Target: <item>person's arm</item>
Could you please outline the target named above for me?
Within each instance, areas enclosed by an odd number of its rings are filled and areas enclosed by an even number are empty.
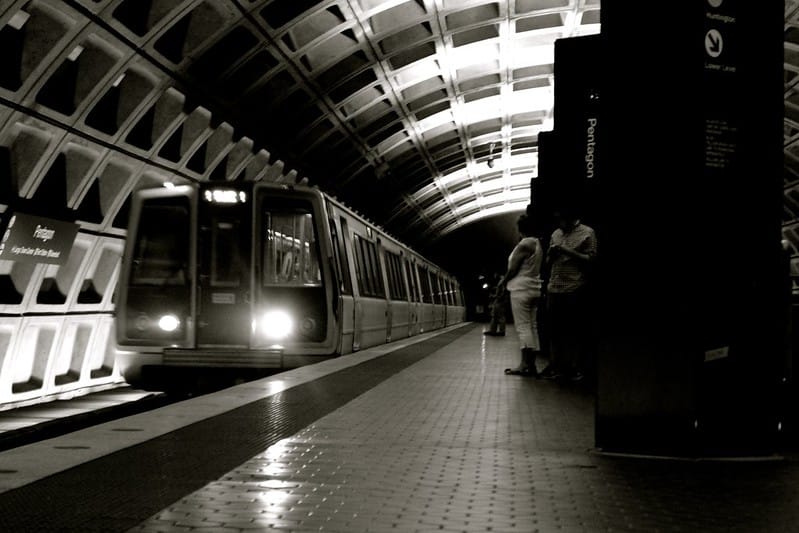
[[[513,251],[510,258],[508,269],[500,282],[500,286],[504,287],[511,278],[515,277],[525,260],[536,252],[536,240],[521,241]]]
[[[590,233],[581,243],[579,246],[580,250],[567,247],[560,244],[553,244],[550,248],[551,251],[562,253],[586,263],[590,262],[596,257],[596,241],[594,233]]]
[[[562,253],[564,254],[585,262],[589,262],[593,259],[593,255],[587,253],[583,253],[571,248],[561,245],[556,244],[551,247],[551,251]]]
[[[559,246],[555,244],[562,240],[558,237],[559,230],[554,231],[549,240],[549,245],[546,251],[546,255],[545,259],[547,264],[551,264],[554,259],[555,259],[559,252]]]

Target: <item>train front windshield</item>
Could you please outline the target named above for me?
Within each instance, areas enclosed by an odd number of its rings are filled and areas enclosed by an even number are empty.
[[[130,283],[134,285],[147,286],[182,286],[188,283],[189,212],[188,201],[181,199],[185,205],[175,204],[175,199],[166,200],[151,200],[143,205],[133,258]]]
[[[265,230],[263,282],[264,286],[303,286],[307,287],[322,286],[313,216],[309,208],[298,207],[290,211],[281,211],[270,209],[264,213]]]

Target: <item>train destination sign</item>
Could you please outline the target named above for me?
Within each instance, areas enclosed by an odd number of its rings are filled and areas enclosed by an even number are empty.
[[[77,224],[48,218],[20,213],[15,213],[11,218],[0,245],[0,259],[31,263],[64,264],[67,260],[79,228]]]

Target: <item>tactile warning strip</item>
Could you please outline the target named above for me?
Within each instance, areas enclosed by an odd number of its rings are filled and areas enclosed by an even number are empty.
[[[218,478],[280,440],[296,433],[315,421],[400,371],[445,346],[471,329],[464,327],[393,352],[389,355],[366,362],[170,433],[137,446],[120,451],[34,483],[0,494],[0,531],[122,531],[133,526],[182,497]]]

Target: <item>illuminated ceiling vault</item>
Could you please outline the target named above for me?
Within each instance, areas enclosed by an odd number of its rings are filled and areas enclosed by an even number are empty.
[[[599,31],[599,1],[571,0],[506,0],[501,2],[457,0],[363,1],[304,3],[289,1],[262,2],[250,7],[255,20],[265,28],[282,63],[267,77],[285,76],[291,89],[278,89],[286,96],[308,104],[306,123],[298,124],[300,143],[291,148],[308,167],[310,181],[342,195],[397,234],[414,241],[413,236],[436,237],[479,218],[521,209],[529,202],[529,182],[536,172],[537,132],[551,128],[553,43],[556,38]],[[274,82],[261,79],[264,88]]]
[[[551,128],[553,45],[556,38],[599,32],[599,0],[0,0],[0,45],[4,51],[0,79],[0,175],[0,210],[15,197],[74,211],[83,228],[104,233],[124,229],[126,199],[132,189],[169,180],[307,179],[344,200],[410,243],[428,242],[482,217],[522,209],[528,200],[528,180],[537,173],[537,132]],[[799,99],[796,87],[799,59],[797,0],[785,2],[785,123],[786,223],[799,213],[794,191],[799,171]]]
[[[193,9],[211,9],[219,18],[213,45],[197,53],[197,61],[177,63],[177,69],[209,83],[216,96],[247,114],[249,129],[299,170],[310,182],[339,195],[401,236],[436,236],[483,217],[523,208],[529,200],[529,181],[536,173],[536,141],[538,130],[551,128],[553,41],[560,37],[599,31],[599,0],[534,0],[474,1],[464,0],[390,1],[378,0],[322,1],[275,0],[225,3],[193,2]],[[118,6],[114,16],[129,25],[144,19],[137,0],[130,0]],[[170,29],[144,26],[158,42]]]
[[[599,0],[0,0],[0,39],[6,58],[0,83],[0,122],[6,126],[0,144],[10,146],[12,163],[23,157],[44,158],[22,175],[14,168],[18,196],[33,197],[58,157],[66,158],[67,206],[79,210],[94,174],[99,174],[101,210],[122,209],[122,200],[107,192],[112,184],[128,190],[158,180],[303,179],[332,193],[410,243],[431,242],[458,227],[487,216],[523,209],[529,200],[529,180],[537,174],[537,133],[552,126],[554,39],[599,32]],[[129,184],[129,175],[153,178]]]

